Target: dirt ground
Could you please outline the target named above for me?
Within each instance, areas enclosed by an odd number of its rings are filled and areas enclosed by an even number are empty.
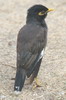
[[[0,100],[66,100],[66,0],[31,0],[0,0]],[[48,41],[46,49],[44,58],[43,59],[38,77],[41,81],[42,79],[43,86],[35,89],[33,91],[32,86],[25,84],[23,89],[20,95],[15,95],[13,89],[14,84],[14,80],[11,80],[11,78],[15,77],[16,69],[16,41],[18,32],[21,27],[25,24],[26,18],[26,13],[27,9],[33,5],[35,4],[42,4],[48,7],[49,8],[53,8],[56,10],[53,12],[49,13],[46,19],[46,20],[48,27]]]

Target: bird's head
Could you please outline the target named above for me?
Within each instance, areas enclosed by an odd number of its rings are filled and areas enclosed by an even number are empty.
[[[28,9],[27,18],[30,19],[31,18],[32,19],[33,18],[39,20],[37,21],[41,21],[45,19],[47,15],[48,12],[53,11],[53,9],[49,9],[46,7],[42,5],[36,5],[32,6],[32,7]]]

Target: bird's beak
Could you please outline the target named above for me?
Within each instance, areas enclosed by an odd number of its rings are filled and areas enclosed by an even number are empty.
[[[54,9],[48,9],[47,12],[54,11]]]
[[[54,11],[54,9],[49,9],[45,12],[43,11],[38,13],[38,15],[42,16],[43,15],[51,11]]]

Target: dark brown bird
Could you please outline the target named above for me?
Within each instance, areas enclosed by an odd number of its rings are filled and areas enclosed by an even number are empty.
[[[35,5],[33,6],[29,9],[28,10],[27,16],[26,25],[25,25],[20,29],[17,40],[17,68],[15,81],[14,90],[17,91],[21,91],[23,86],[24,86],[24,83],[27,76],[27,78],[31,77],[31,84],[33,81],[37,76],[41,63],[43,57],[43,53],[44,53],[47,42],[47,26],[45,20],[46,17],[48,12],[53,10],[51,9],[49,9],[42,5]]]

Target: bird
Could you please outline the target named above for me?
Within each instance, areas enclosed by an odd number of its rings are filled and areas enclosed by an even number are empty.
[[[35,4],[37,5],[34,5],[27,10],[26,24],[20,29],[17,37],[17,61],[16,59],[17,64],[16,64],[17,66],[15,80],[14,87],[14,91],[18,91],[17,92],[21,91],[24,86],[24,85],[26,78],[30,78],[30,83],[33,83],[34,80],[36,80],[37,87],[39,85],[37,81],[37,78],[38,74],[41,64],[45,50],[47,43],[47,34],[48,28],[46,23],[45,20],[46,17],[48,12],[53,11],[53,9],[49,9],[46,7],[40,4]]]

